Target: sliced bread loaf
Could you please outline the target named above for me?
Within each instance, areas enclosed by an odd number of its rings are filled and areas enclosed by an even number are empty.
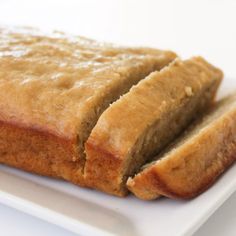
[[[169,147],[156,157],[157,160],[145,165],[138,174],[128,180],[127,185],[130,191],[134,193],[138,197],[142,199],[149,200],[155,199],[161,195],[173,198],[193,198],[211,186],[219,175],[223,173],[236,159],[236,96],[234,95],[219,102],[209,113],[198,120],[182,135]]]
[[[85,178],[89,186],[119,196],[124,196],[127,192],[126,184],[127,178],[137,172],[143,164],[156,154],[187,126],[191,120],[197,116],[211,104],[216,92],[222,78],[222,72],[205,61],[203,58],[199,57],[184,61],[178,59],[170,65],[159,72],[154,72],[135,86],[126,94],[113,104],[101,115],[86,144],[86,153]]]
[[[84,144],[102,112],[108,107],[110,103],[116,100],[132,86],[151,72],[162,68],[170,63],[177,56],[171,52],[145,48],[122,48],[109,44],[101,43],[85,38],[67,35],[58,32],[46,34],[32,28],[0,28],[0,158],[0,162],[40,174],[61,177],[71,180],[75,177],[78,184],[84,184],[83,169],[85,161]],[[77,171],[72,173],[71,169]]]

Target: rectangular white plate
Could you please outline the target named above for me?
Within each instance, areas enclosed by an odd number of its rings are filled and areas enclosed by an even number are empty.
[[[154,235],[171,236],[190,235],[202,225],[210,216],[236,189],[236,166],[234,165],[219,179],[215,185],[202,195],[191,201],[176,201],[163,198],[152,202],[146,202],[139,200],[132,196],[122,199],[87,189],[83,189],[68,183],[59,180],[55,180],[30,174],[4,166],[0,166],[0,202],[7,205],[52,223],[58,225],[83,236],[88,235],[99,236],[113,235],[132,236],[150,236]],[[221,95],[226,93],[236,87],[236,80],[232,79],[226,79],[221,90]]]

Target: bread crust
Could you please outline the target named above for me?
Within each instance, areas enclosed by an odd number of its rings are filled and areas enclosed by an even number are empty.
[[[41,175],[53,177],[60,178],[60,175],[55,171],[54,166],[59,166],[62,161],[69,161],[74,162],[77,158],[76,145],[76,141],[64,138],[50,133],[46,130],[41,129],[37,128],[27,127],[19,123],[0,120],[0,163],[22,169],[29,172],[35,173]],[[83,179],[81,175],[81,180]]]
[[[226,114],[197,135],[194,140],[184,145],[168,156],[158,161],[154,164],[137,174],[134,178],[130,178],[127,183],[127,187],[139,198],[145,200],[152,200],[157,198],[161,195],[171,198],[178,199],[188,199],[196,197],[210,187],[222,173],[234,163],[236,159],[236,124],[235,120],[236,114],[236,108]]]
[[[120,154],[115,151],[112,151],[96,145],[96,141],[93,141],[93,139],[89,139],[91,140],[85,144],[86,154],[93,157],[86,160],[86,166],[92,166],[92,168],[87,168],[85,172],[85,177],[88,185],[94,188],[105,192],[111,194],[121,197],[128,195],[128,190],[119,185],[120,181],[120,175],[117,173],[121,173],[123,161]],[[93,177],[96,176],[96,178]]]
[[[199,188],[189,193],[178,191],[168,186],[168,182],[154,169],[150,170],[145,176],[137,176],[134,182],[131,177],[128,179],[127,184],[128,189],[138,198],[144,200],[154,200],[162,196],[165,196],[174,199],[190,199],[196,197],[211,187],[220,176],[235,162],[236,158],[236,146],[234,152],[225,159],[228,160],[224,162],[223,166],[219,169],[210,176],[204,180]]]

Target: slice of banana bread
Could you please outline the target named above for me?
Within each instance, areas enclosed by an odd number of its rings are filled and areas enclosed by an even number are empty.
[[[129,178],[127,185],[129,189],[139,198],[147,200],[151,200],[163,195],[172,198],[193,198],[211,186],[219,175],[223,173],[236,159],[236,96],[234,95],[219,102],[209,113],[198,120],[166,150],[156,157],[157,160],[145,165],[139,173],[133,178]]]
[[[124,196],[127,192],[126,184],[127,178],[137,172],[141,166],[156,154],[187,126],[192,119],[198,115],[211,104],[216,92],[222,78],[222,72],[218,69],[207,63],[204,59],[198,57],[183,61],[178,59],[169,66],[158,72],[153,73],[133,87],[130,91],[115,102],[101,115],[86,144],[86,153],[85,178],[90,187],[96,188],[109,193],[120,196]]]
[[[30,28],[0,28],[0,155],[0,162],[40,174],[61,177],[71,180],[76,177],[76,183],[83,185],[84,181],[82,174],[85,161],[84,144],[102,112],[121,95],[129,90],[131,86],[153,71],[158,70],[169,64],[177,56],[171,52],[145,48],[122,48],[109,44],[99,43],[89,39],[67,35],[58,32],[46,34]],[[77,171],[72,173],[71,168]]]

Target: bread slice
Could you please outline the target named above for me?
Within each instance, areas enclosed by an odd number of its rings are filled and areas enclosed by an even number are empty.
[[[83,168],[85,161],[84,144],[102,112],[114,101],[129,90],[131,86],[135,84],[151,72],[162,68],[170,63],[177,56],[172,52],[146,48],[122,48],[109,44],[101,43],[85,38],[67,35],[57,32],[45,34],[37,30],[28,28],[0,28],[0,158],[0,162],[40,174],[61,177],[68,179],[76,178],[76,183],[84,185]],[[76,174],[71,172],[71,168],[76,169]]]
[[[236,159],[236,96],[234,95],[221,101],[206,115],[202,118],[196,121],[192,126],[161,154],[157,156],[157,160],[146,165],[142,169],[134,178],[130,178],[127,183],[128,189],[138,197],[142,199],[149,200],[155,199],[161,195],[173,198],[177,198],[186,199],[195,197],[211,186],[219,175],[223,173]]]
[[[203,58],[198,57],[183,61],[178,59],[170,65],[159,72],[154,72],[135,86],[126,94],[113,104],[101,115],[86,144],[86,154],[85,177],[87,182],[92,187],[119,196],[124,196],[127,192],[126,184],[127,178],[137,172],[143,164],[156,154],[187,126],[192,119],[198,115],[211,104],[216,92],[222,78],[222,72],[218,69],[208,64]]]

